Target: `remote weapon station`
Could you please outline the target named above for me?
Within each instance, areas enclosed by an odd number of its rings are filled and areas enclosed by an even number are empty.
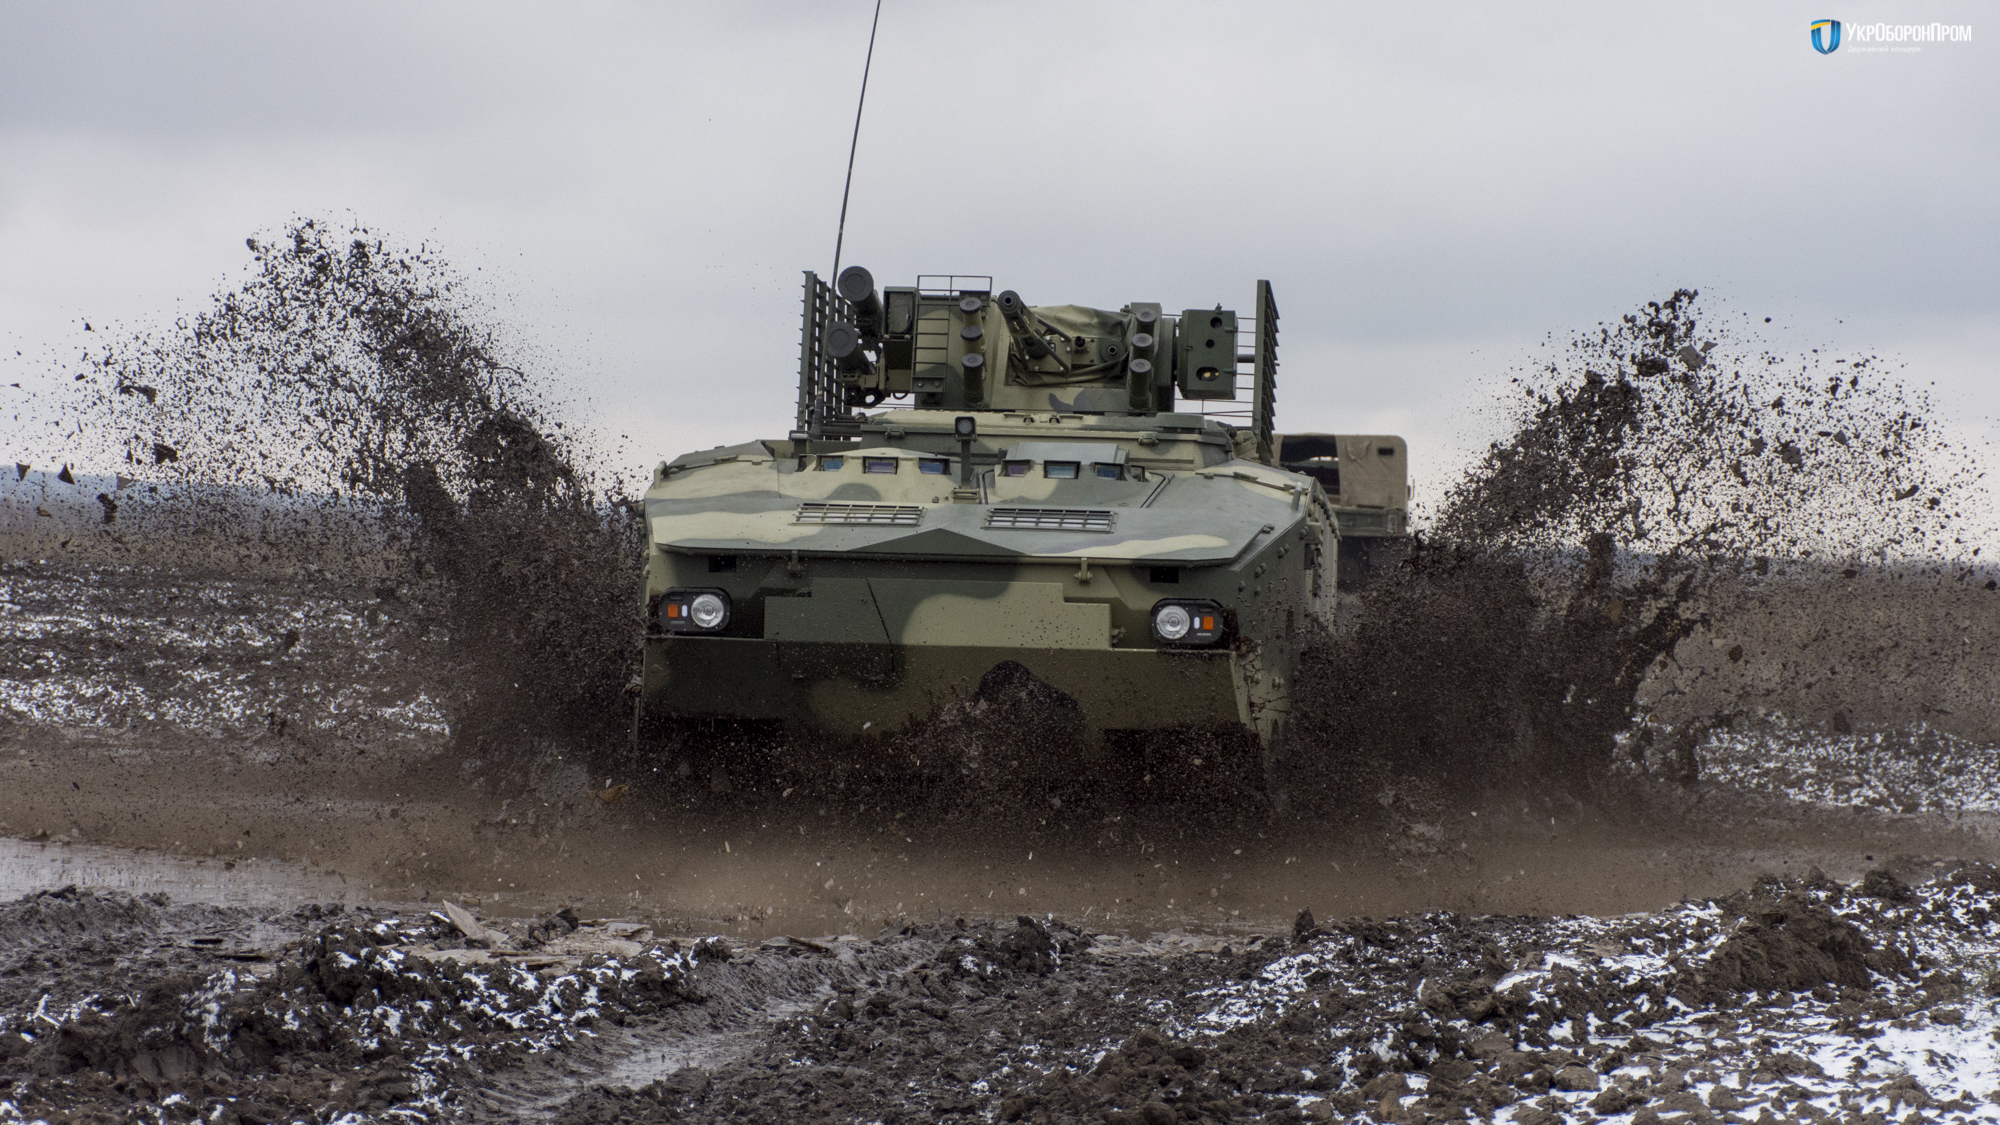
[[[645,645],[640,706],[646,715],[770,720],[838,734],[879,735],[955,702],[1022,689],[1065,703],[1095,744],[1102,732],[1232,727],[1256,738],[1268,768],[1284,735],[1300,646],[1331,618],[1339,589],[1356,585],[1405,533],[1406,447],[1399,437],[1273,433],[1278,314],[1269,283],[1259,281],[1250,317],[1220,307],[1170,312],[1140,301],[1114,311],[1070,305],[1034,306],[983,277],[922,277],[914,287],[878,287],[867,269],[848,267],[832,286],[806,273],[796,427],[785,437],[711,449],[659,464],[646,494]],[[1247,382],[1248,411],[1220,417],[1184,411],[1234,399]]]

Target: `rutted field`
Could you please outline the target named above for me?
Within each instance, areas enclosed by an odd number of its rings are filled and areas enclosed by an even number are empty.
[[[454,754],[423,656],[438,639],[413,626],[393,591],[14,564],[4,573],[0,823],[14,838],[0,862],[13,903],[0,909],[0,1040],[7,1119],[282,1120],[1269,1120],[1489,1116],[1525,1122],[1898,1116],[1994,1118],[2000,883],[1992,868],[1992,743],[1918,727],[1869,733],[1745,722],[1700,739],[1700,780],[1667,781],[1666,732],[1627,757],[1603,804],[1492,791],[1473,800],[1407,785],[1291,820],[1133,803],[964,813],[916,795],[898,811],[876,790],[746,785],[718,794],[702,776],[596,777],[551,745],[503,780]]]

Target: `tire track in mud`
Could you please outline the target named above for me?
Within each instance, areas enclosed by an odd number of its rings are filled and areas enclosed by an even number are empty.
[[[635,926],[616,931],[557,915],[492,931],[484,922],[313,908],[277,918],[65,889],[0,906],[0,1064],[11,1077],[0,1096],[10,1115],[139,1110],[156,1120],[328,1119],[355,1111],[429,1121],[697,1122],[750,1119],[925,1121],[961,1115],[1005,1121],[1314,1120],[1479,1115],[1549,1123],[1581,1114],[1640,1125],[1670,1113],[1724,1123],[1761,1110],[1807,1118],[1913,1109],[2000,1121],[1988,1084],[2000,1057],[2000,875],[1991,865],[1903,860],[1846,885],[1813,871],[1659,911],[1602,919],[1427,913],[1320,925],[1303,913],[1283,935],[1130,940],[1046,919],[900,926],[874,937],[662,944]],[[89,992],[96,977],[167,984],[111,995]],[[422,1033],[391,1042],[403,1020]]]

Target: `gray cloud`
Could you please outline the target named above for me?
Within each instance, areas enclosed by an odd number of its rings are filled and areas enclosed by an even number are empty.
[[[2000,345],[1999,79],[1984,39],[1905,55],[1815,54],[1805,30],[1820,9],[1714,3],[1665,9],[1575,4],[1448,10],[1312,4],[932,4],[887,0],[856,175],[847,254],[889,280],[952,270],[990,274],[1038,302],[1246,304],[1255,278],[1273,279],[1285,314],[1283,424],[1298,428],[1398,423],[1441,473],[1480,378],[1521,360],[1548,333],[1583,327],[1682,285],[1700,287],[1815,344],[1908,352],[1963,412],[2000,416],[1987,357]],[[484,280],[514,331],[595,403],[634,461],[783,428],[795,365],[798,270],[827,268],[870,4],[710,6],[13,5],[0,40],[0,326],[18,345],[67,347],[76,315],[137,322],[201,295],[243,262],[240,238],[299,213],[340,214],[439,244]],[[1981,21],[1971,4],[1872,4],[1861,18]]]

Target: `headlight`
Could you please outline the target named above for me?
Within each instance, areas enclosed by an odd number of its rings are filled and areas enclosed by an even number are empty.
[[[728,607],[723,596],[713,593],[703,593],[696,596],[689,604],[689,616],[697,627],[706,630],[712,630],[720,627],[727,621]]]
[[[1156,604],[1152,616],[1152,630],[1156,639],[1165,644],[1186,647],[1207,646],[1219,640],[1225,631],[1225,619],[1220,607],[1210,602],[1184,602],[1164,601]]]
[[[669,633],[712,633],[722,630],[728,623],[730,615],[730,599],[722,590],[702,590],[674,589],[666,592],[661,599],[659,614],[660,625]]]

